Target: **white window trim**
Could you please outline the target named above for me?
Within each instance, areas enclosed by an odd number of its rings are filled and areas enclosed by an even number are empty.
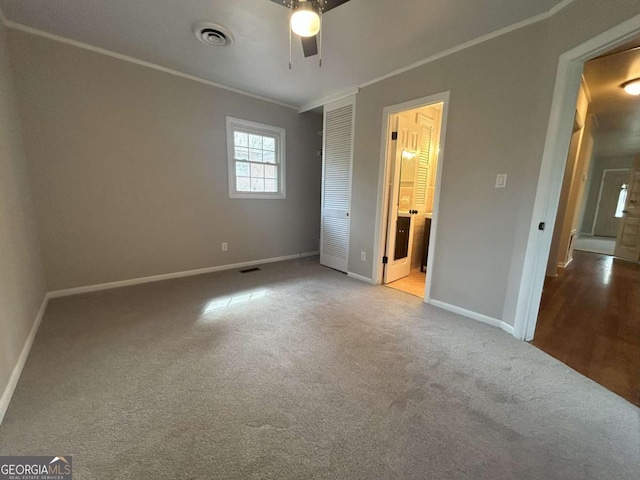
[[[248,199],[286,199],[286,133],[284,128],[277,127],[227,116],[226,122],[228,169],[229,191],[229,198]],[[234,157],[234,132],[235,128],[255,133],[275,136],[277,145],[276,147],[278,171],[278,192],[271,193],[261,192],[238,192],[236,189],[236,161]]]

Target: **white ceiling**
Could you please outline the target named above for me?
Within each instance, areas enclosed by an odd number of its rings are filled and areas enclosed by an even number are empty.
[[[606,54],[585,64],[584,75],[587,86],[592,97],[589,112],[595,114],[597,119],[597,129],[595,133],[595,154],[602,156],[613,156],[634,154],[640,152],[640,96],[632,96],[626,93],[621,86],[626,81],[640,77],[640,49],[629,51],[629,49],[640,45],[640,39],[636,39],[611,51],[619,53],[614,55]]]
[[[0,7],[9,21],[158,65],[292,105],[301,106],[349,89],[408,65],[516,23],[547,12],[560,3],[566,4],[569,0],[415,0],[352,0],[327,13],[323,19],[323,66],[319,70],[316,57],[304,58],[298,39],[294,39],[293,70],[288,70],[288,9],[267,0],[0,0]],[[210,47],[198,42],[191,32],[192,24],[199,21],[211,21],[224,25],[233,32],[236,41],[229,48]]]

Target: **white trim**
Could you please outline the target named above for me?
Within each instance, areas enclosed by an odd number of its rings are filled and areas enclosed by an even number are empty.
[[[185,277],[235,269],[277,262],[318,255],[319,252],[315,251],[278,257],[257,260],[204,268],[138,278],[92,285],[52,291],[47,294],[49,298],[55,298],[122,287]]]
[[[425,301],[429,301],[431,294],[435,248],[437,239],[437,233],[439,202],[441,188],[443,167],[450,92],[448,91],[386,107],[383,109],[382,136],[380,158],[375,230],[373,258],[373,273],[372,278],[379,284],[383,283],[382,257],[385,247],[385,236],[387,228],[386,224],[388,213],[389,193],[388,188],[390,171],[388,159],[388,154],[390,147],[390,121],[391,115],[405,111],[439,103],[443,103],[442,112],[440,122],[439,152],[437,162],[436,179],[428,256],[431,260],[427,264],[425,291]]]
[[[185,73],[153,63],[145,61],[135,58],[64,37],[53,34],[5,19],[3,23],[10,28],[73,46],[96,53],[101,54],[176,76],[243,95],[296,110],[298,107],[266,97],[218,83],[193,75]]]
[[[344,91],[336,93],[308,103],[300,107],[298,110],[299,113],[303,113],[325,105],[330,103],[335,102],[359,93],[359,87],[353,87]]]
[[[516,304],[516,311],[514,325],[514,336],[521,339],[532,340],[535,330],[542,293],[547,262],[552,239],[553,223],[556,217],[572,127],[577,95],[579,90],[584,62],[628,41],[640,34],[640,14],[560,55],[546,139],[531,223],[525,254],[522,276]],[[538,222],[545,222],[547,228],[542,233],[538,229]]]
[[[373,285],[376,285],[376,282],[372,279],[371,278],[356,274],[351,272],[347,272],[348,277],[363,282]]]
[[[563,0],[548,11],[548,17],[550,17],[554,15],[566,7],[574,1],[575,0]]]
[[[230,199],[286,199],[286,131],[284,128],[228,116],[226,116],[227,165],[228,167],[228,194]],[[235,159],[234,150],[234,134],[236,130],[242,131],[252,134],[263,136],[275,137],[276,143],[275,157],[278,175],[277,178],[278,192],[241,192],[237,190],[236,162],[241,161]],[[250,162],[249,158],[245,162]]]
[[[81,48],[106,55],[188,79],[279,105],[297,110],[302,113],[350,95],[358,93],[359,89],[363,88],[429,63],[503,35],[547,19],[559,12],[575,0],[563,0],[548,11],[510,25],[433,55],[409,65],[342,91],[307,103],[299,107],[262,96],[254,94],[192,75],[114,52],[40,30],[6,19],[0,9],[0,20],[8,27]]]
[[[566,269],[564,268],[566,268],[572,263],[573,259],[574,258],[570,258],[568,261],[564,262],[558,262],[558,268]]]
[[[47,292],[44,297],[40,308],[36,316],[35,320],[11,375],[0,400],[0,426],[4,418],[26,362],[40,325],[50,297]]]
[[[554,15],[574,1],[572,0],[565,0],[560,3],[548,11],[529,18],[500,29],[438,53],[424,59],[371,80],[358,85],[359,88],[363,88],[408,71],[440,59],[495,38],[536,23],[545,20]]]
[[[457,314],[492,326],[497,327],[510,334],[513,334],[513,327],[510,325],[500,320],[479,313],[464,309],[460,307],[436,300],[431,299],[428,303],[434,306]]]

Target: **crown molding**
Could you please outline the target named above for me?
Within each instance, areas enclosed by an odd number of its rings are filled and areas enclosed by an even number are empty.
[[[335,101],[354,95],[358,93],[359,89],[358,87],[354,87],[331,95],[330,95],[304,105],[299,108],[297,112],[301,113],[309,111]]]
[[[298,110],[297,106],[292,105],[259,95],[208,80],[201,77],[185,73],[150,62],[145,61],[135,58],[64,37],[33,28],[1,17],[5,26],[9,28],[55,41],[100,54],[159,71],[193,81],[232,92],[292,109]]]
[[[404,67],[393,71],[337,93],[323,97],[305,104],[300,107],[218,83],[156,64],[138,59],[50,33],[8,20],[7,20],[0,8],[0,20],[7,27],[35,35],[122,60],[190,80],[250,97],[296,110],[300,113],[305,112],[334,101],[356,93],[361,89],[435,61],[492,39],[547,19],[559,12],[572,3],[575,0],[563,0],[548,11],[513,24],[428,57]]]
[[[506,34],[545,20],[556,14],[575,0],[564,0],[548,11],[502,28],[490,33],[438,53],[419,61],[413,63],[405,67],[398,69],[369,81],[359,84],[358,87],[363,88],[408,71],[448,56]]]

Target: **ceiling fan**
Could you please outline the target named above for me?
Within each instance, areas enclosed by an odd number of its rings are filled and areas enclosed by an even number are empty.
[[[291,10],[290,27],[289,31],[290,35],[290,51],[289,68],[291,68],[291,37],[292,33],[298,35],[301,39],[304,56],[308,57],[320,54],[319,64],[321,67],[321,18],[323,14],[345,3],[350,0],[270,0]]]

